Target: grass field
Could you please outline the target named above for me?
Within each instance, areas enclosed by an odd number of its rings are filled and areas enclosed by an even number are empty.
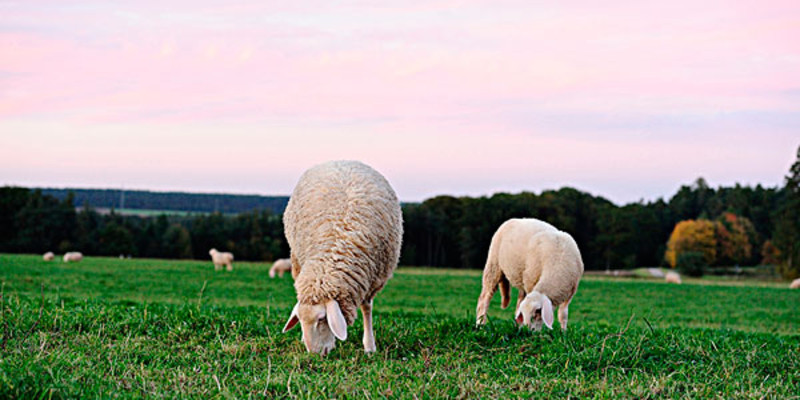
[[[295,300],[291,278],[270,280],[266,274],[269,264],[236,263],[234,273],[214,272],[210,262],[90,258],[78,264],[44,263],[39,256],[0,255],[0,279],[2,283],[2,337],[0,344],[0,398],[106,398],[110,397],[283,398],[442,398],[588,397],[611,398],[798,398],[800,390],[800,292],[769,285],[705,285],[696,280],[680,286],[640,280],[584,279],[570,309],[570,331],[520,331],[512,322],[512,310],[499,310],[499,295],[493,300],[490,324],[478,330],[473,326],[475,302],[480,291],[480,271],[449,271],[402,267],[375,301],[375,325],[378,353],[363,355],[360,318],[350,329],[350,337],[325,358],[305,353],[298,329],[286,334],[279,333]]]

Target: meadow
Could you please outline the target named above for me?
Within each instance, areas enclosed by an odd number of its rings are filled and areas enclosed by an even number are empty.
[[[360,316],[350,328],[349,338],[326,357],[306,353],[297,328],[284,335],[280,332],[295,300],[291,277],[268,279],[266,263],[236,263],[234,272],[215,272],[210,262],[143,259],[88,258],[80,263],[43,262],[39,256],[0,254],[1,287],[0,398],[138,398],[142,397],[217,398],[567,398],[798,398],[800,391],[800,293],[783,285],[690,281],[680,286],[639,279],[584,278],[571,306],[569,331],[532,332],[515,327],[510,309],[500,311],[498,294],[492,302],[488,326],[474,328],[475,303],[480,290],[480,271],[449,270],[401,267],[375,302],[375,329],[378,351],[370,356],[362,353]]]

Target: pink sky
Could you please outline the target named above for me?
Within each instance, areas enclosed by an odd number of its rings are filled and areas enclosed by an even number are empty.
[[[288,194],[304,168],[329,159],[361,159],[385,174],[404,201],[420,200],[438,194],[478,195],[573,186],[619,203],[669,196],[701,175],[712,185],[782,184],[800,140],[800,1],[618,1],[596,2],[466,1],[347,2],[238,2],[196,1],[65,2],[51,1],[0,2],[0,184]]]

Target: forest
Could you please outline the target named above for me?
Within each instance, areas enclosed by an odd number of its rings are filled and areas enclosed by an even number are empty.
[[[404,232],[401,265],[482,269],[492,235],[502,221],[517,217],[535,217],[546,221],[571,234],[579,245],[587,269],[621,269],[648,266],[676,266],[682,254],[693,255],[705,265],[755,265],[763,263],[780,264],[779,270],[787,277],[796,276],[800,270],[800,152],[798,148],[798,159],[791,168],[782,187],[740,186],[711,188],[702,177],[682,187],[670,198],[619,206],[603,198],[570,187],[543,192],[501,193],[483,197],[436,196],[419,203],[403,204]],[[289,249],[284,237],[281,215],[266,208],[231,215],[219,212],[186,216],[162,216],[155,217],[123,216],[116,213],[100,214],[86,204],[77,207],[75,193],[68,193],[61,199],[38,190],[16,187],[1,187],[0,192],[0,253],[31,253],[77,251],[90,255],[204,259],[211,247],[234,252],[237,260],[271,260],[288,256]]]
[[[74,205],[82,206],[87,204],[95,208],[137,209],[171,211],[200,212],[219,212],[225,214],[232,214],[263,209],[267,209],[274,213],[282,213],[288,201],[289,196],[272,196],[208,193],[162,192],[139,190],[93,189],[73,189],[41,188],[42,193],[63,200],[71,193]]]

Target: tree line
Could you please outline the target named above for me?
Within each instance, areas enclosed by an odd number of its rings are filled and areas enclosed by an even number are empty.
[[[674,265],[682,248],[671,237],[713,235],[716,248],[713,258],[703,258],[707,264],[755,265],[764,261],[780,263],[784,275],[791,276],[800,273],[800,152],[798,148],[798,160],[792,167],[783,187],[740,186],[712,188],[701,178],[690,185],[683,186],[671,198],[618,206],[603,198],[571,188],[532,193],[502,194],[480,197],[439,196],[417,203],[403,205],[404,231],[401,265],[418,265],[455,268],[483,268],[492,235],[501,223],[510,218],[531,217],[542,219],[571,234],[580,247],[587,269],[627,268]],[[265,209],[230,215],[215,213],[187,216],[139,217],[97,213],[87,205],[76,210],[74,194],[67,194],[62,200],[41,191],[15,187],[2,187],[0,191],[0,252],[82,251],[89,255],[131,255],[139,257],[186,258],[206,259],[210,248],[235,252],[236,260],[273,260],[290,254],[283,232],[281,215]],[[702,222],[691,230],[685,221]]]
[[[488,197],[462,197],[440,196],[404,207],[405,230],[401,264],[439,266],[455,268],[483,268],[493,232],[508,218],[533,217],[544,220],[571,234],[579,245],[587,269],[611,269],[647,266],[677,266],[677,258],[683,252],[695,252],[694,244],[684,248],[673,242],[669,249],[670,239],[683,225],[700,223],[711,226],[713,254],[702,259],[703,265],[755,265],[763,263],[775,264],[785,277],[800,277],[800,147],[797,156],[782,187],[773,188],[742,186],[711,188],[702,177],[690,185],[684,185],[670,199],[633,203],[618,207],[608,200],[571,188],[539,193],[498,194]]]
[[[579,245],[587,269],[627,268],[664,265],[668,238],[679,221],[700,218],[715,218],[726,213],[731,213],[754,222],[757,227],[748,238],[758,248],[772,236],[773,224],[772,210],[779,206],[785,197],[781,189],[755,187],[709,188],[703,179],[699,179],[693,185],[682,187],[671,199],[629,204],[619,207],[604,199],[570,188],[540,193],[502,194],[477,198],[440,196],[416,205],[408,205],[403,209],[406,226],[402,264],[444,266],[455,268],[482,268],[493,233],[501,223],[510,218],[535,217],[546,221],[571,234]],[[736,261],[744,265],[752,265],[761,262],[759,254],[752,252]]]
[[[88,255],[109,256],[125,256],[163,258],[207,258],[209,249],[215,248],[233,251],[238,260],[271,260],[288,255],[289,250],[284,238],[281,216],[266,209],[242,213],[232,216],[219,213],[202,214],[193,216],[171,216],[161,215],[156,217],[123,216],[113,212],[100,214],[87,205],[76,210],[73,194],[69,194],[62,201],[39,190],[15,187],[1,187],[0,192],[0,252],[39,253],[52,250],[61,253],[76,250]]]
[[[87,204],[92,207],[109,209],[114,208],[200,212],[206,213],[215,212],[226,214],[232,214],[267,209],[274,213],[282,213],[288,202],[289,196],[271,196],[228,194],[174,192],[156,192],[140,190],[90,189],[65,189],[43,188],[41,193],[63,200],[71,194],[74,203],[80,205]]]

